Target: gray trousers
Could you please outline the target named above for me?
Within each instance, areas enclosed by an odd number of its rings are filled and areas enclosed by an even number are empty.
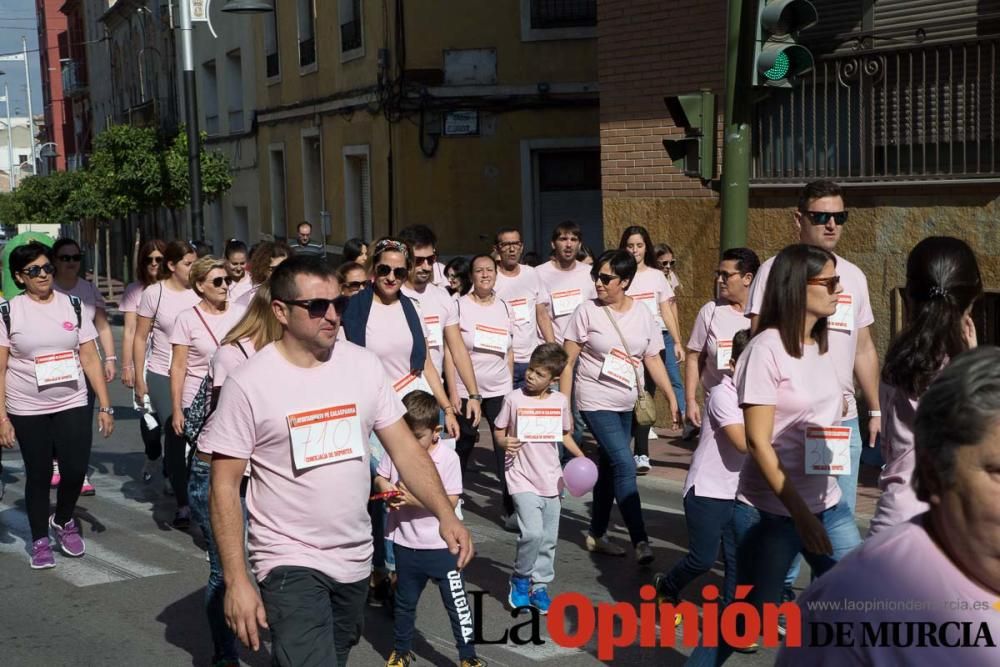
[[[559,497],[543,497],[527,492],[512,494],[519,531],[514,569],[514,575],[518,577],[530,578],[534,587],[544,587],[554,579],[554,563],[555,551],[558,539],[561,504]]]

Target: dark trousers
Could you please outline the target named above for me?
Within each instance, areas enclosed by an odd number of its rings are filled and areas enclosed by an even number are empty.
[[[456,443],[456,452],[460,458],[463,480],[470,456],[475,447],[478,434],[478,427],[473,426],[471,421],[464,417],[468,400],[463,398],[460,411],[457,417],[460,428],[460,433]],[[505,450],[499,447],[494,439],[493,444],[496,471],[502,494],[502,502],[505,515],[509,516],[514,513],[514,505],[507,488],[505,473]],[[494,438],[495,421],[499,414],[503,403],[503,396],[484,398],[482,405],[482,414],[489,426],[491,438]]]
[[[295,566],[282,566],[274,569],[259,583],[260,591],[272,637],[273,664],[282,667],[327,667],[331,665],[346,667],[351,649],[358,643],[363,627],[364,608],[368,590],[368,577],[353,583],[340,583],[314,569]]]
[[[141,438],[143,442],[146,458],[150,461],[154,461],[160,458],[162,454],[162,448],[161,439],[162,429],[159,425],[155,428],[151,429],[147,426],[144,418],[140,416],[139,420]]]
[[[188,482],[185,438],[175,432],[172,423],[172,404],[170,400],[170,378],[148,371],[147,376],[148,391],[156,413],[156,417],[164,436],[165,463],[167,475],[173,488],[178,507],[184,507],[189,505],[187,489]]]
[[[457,557],[446,549],[418,550],[394,544],[398,576],[395,600],[394,646],[397,653],[406,654],[411,650],[416,618],[416,609],[422,592],[429,579],[438,586],[442,600],[449,617],[460,660],[476,657],[476,652],[472,643],[473,629],[472,613],[465,590],[463,577],[457,567]]]
[[[53,458],[59,462],[61,479],[57,491],[55,519],[62,526],[72,517],[87,470],[92,444],[92,413],[85,405],[49,414],[22,416],[10,414],[9,418],[16,434],[25,468],[25,501],[33,542],[48,536],[48,522],[50,507],[50,488]]]

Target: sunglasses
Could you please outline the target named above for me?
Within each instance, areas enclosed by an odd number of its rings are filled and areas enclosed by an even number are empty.
[[[826,278],[820,277],[807,279],[807,285],[818,285],[825,286],[829,294],[833,295],[835,293],[840,282],[840,276],[836,275],[835,276],[825,277]]]
[[[298,306],[306,309],[310,318],[317,319],[325,317],[331,305],[333,306],[335,311],[338,316],[342,315],[348,304],[348,297],[342,295],[332,299],[319,298],[304,300],[282,300],[283,303],[292,306]]]
[[[145,265],[158,264],[162,263],[164,258],[156,256],[148,256],[143,259],[143,262]]]
[[[74,255],[59,255],[57,258],[59,261],[67,263],[74,262],[80,262],[83,258],[83,254],[76,254]]]
[[[375,267],[375,275],[378,277],[386,277],[391,273],[394,277],[396,279],[401,281],[407,279],[409,272],[405,267],[401,267],[393,268],[385,264],[380,264]]]
[[[520,241],[512,242],[502,242],[496,245],[501,250],[513,249],[518,248],[523,246],[523,242]]]
[[[812,224],[818,226],[826,226],[831,218],[832,218],[837,226],[841,226],[845,224],[848,218],[848,211],[834,212],[804,211],[810,218]]]
[[[343,288],[354,290],[362,289],[366,285],[366,281],[352,281],[343,283]]]
[[[743,275],[738,272],[729,272],[718,270],[714,272],[717,279],[722,279],[723,282],[727,282],[731,277],[741,275]]]
[[[676,265],[677,260],[669,260],[665,261],[658,262],[659,268],[664,269],[671,269]]]
[[[595,282],[599,282],[605,286],[609,285],[611,281],[616,279],[620,279],[619,276],[612,274],[607,274],[599,273],[592,276]]]
[[[38,278],[43,271],[46,275],[54,275],[55,267],[50,262],[43,265],[34,265],[22,271],[22,273],[33,279]]]
[[[211,282],[214,287],[217,288],[221,287],[224,282],[228,287],[233,282],[232,278],[228,276],[224,277],[218,277],[214,278]]]
[[[437,254],[433,254],[425,257],[414,256],[414,264],[418,267],[425,263],[429,265],[429,266],[433,266],[437,259]]]

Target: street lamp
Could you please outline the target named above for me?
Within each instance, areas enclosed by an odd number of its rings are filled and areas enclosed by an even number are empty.
[[[11,121],[10,102],[7,84],[5,80],[4,85],[4,94],[3,99],[5,103],[8,150],[8,188],[11,192],[16,186],[16,176],[14,172],[13,159],[13,126]],[[5,76],[5,72],[0,70],[0,76]]]
[[[191,6],[190,0],[179,0],[179,29],[181,38],[182,62],[182,77],[185,102],[186,127],[188,142],[188,157],[190,181],[191,215],[192,234],[195,241],[204,241],[203,199],[201,187],[200,145],[193,48]],[[273,12],[273,3],[260,0],[228,0],[222,11],[246,14]]]

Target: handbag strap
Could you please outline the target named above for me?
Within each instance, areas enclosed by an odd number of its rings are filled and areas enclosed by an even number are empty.
[[[215,343],[217,348],[220,347],[219,343],[215,336],[204,317],[202,315],[197,305],[196,304],[193,308],[196,314],[202,322],[212,339]]]
[[[633,366],[634,371],[636,375],[636,384],[637,392],[641,395],[643,388],[642,379],[639,374],[639,369],[632,364],[632,356],[624,337],[609,307],[607,306],[601,306],[613,326],[625,350],[625,352],[629,359],[629,363]]]

